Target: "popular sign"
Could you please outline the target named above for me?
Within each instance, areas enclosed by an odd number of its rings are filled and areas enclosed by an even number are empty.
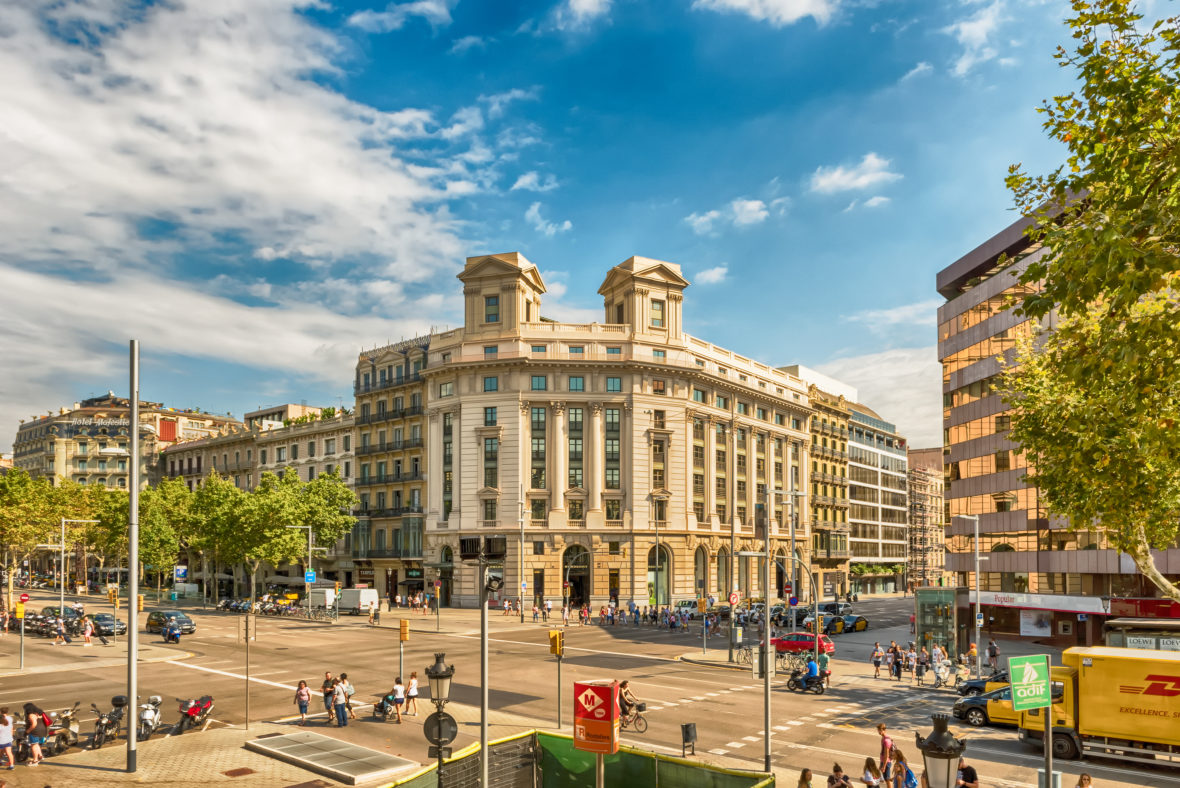
[[[618,687],[617,681],[594,681],[590,682],[574,682],[574,747],[583,751],[605,754],[617,753],[619,745]]]
[[[1024,657],[1009,657],[1009,673],[1012,689],[1013,710],[1022,711],[1051,706],[1051,694],[1049,660],[1046,654]]]

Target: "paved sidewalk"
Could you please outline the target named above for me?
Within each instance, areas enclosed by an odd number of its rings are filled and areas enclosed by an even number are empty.
[[[73,643],[54,646],[52,639],[25,635],[25,646],[24,671],[20,670],[20,637],[18,633],[11,633],[0,638],[0,677],[12,677],[38,673],[47,673],[65,670],[92,669],[127,665],[127,641],[125,636],[120,636],[117,641],[107,637],[111,644],[105,647],[95,637],[93,646],[85,647],[80,637],[72,639]],[[147,636],[141,633],[139,644],[139,662],[158,662],[191,657],[191,653],[173,646],[164,646],[158,635]]]

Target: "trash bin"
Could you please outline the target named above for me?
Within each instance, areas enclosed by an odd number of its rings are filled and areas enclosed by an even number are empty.
[[[173,602],[177,601],[178,597],[178,596],[177,592],[173,591],[171,591],[169,597],[170,595],[170,601],[174,601]]]

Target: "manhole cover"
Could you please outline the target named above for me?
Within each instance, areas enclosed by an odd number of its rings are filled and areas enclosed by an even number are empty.
[[[255,770],[247,767],[242,767],[223,772],[223,775],[231,778],[244,776],[255,773]]]

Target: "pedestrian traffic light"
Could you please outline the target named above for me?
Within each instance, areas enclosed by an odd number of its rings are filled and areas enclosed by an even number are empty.
[[[400,641],[405,642],[410,640],[410,630],[409,621],[406,619],[400,619]]]
[[[562,656],[564,647],[563,640],[563,632],[560,630],[550,630],[549,635],[550,653],[558,656]]]
[[[139,594],[137,600],[137,611],[141,613],[144,609],[144,594]]]

